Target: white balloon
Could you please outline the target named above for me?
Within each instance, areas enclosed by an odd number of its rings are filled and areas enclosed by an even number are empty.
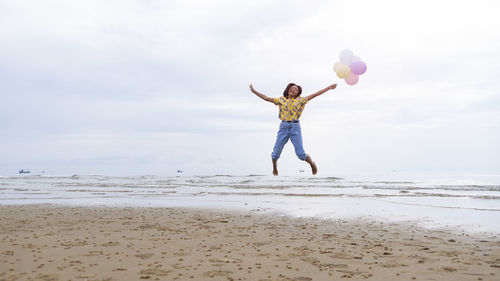
[[[334,66],[333,67],[335,72],[337,72],[339,66],[343,64],[342,62],[338,61],[334,64]]]
[[[348,66],[352,63],[354,55],[352,51],[347,49],[346,49],[341,52],[339,57],[341,62]]]

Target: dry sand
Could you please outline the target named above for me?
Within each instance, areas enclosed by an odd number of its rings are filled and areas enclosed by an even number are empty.
[[[494,236],[476,237],[446,230],[430,230],[407,224],[384,223],[366,220],[337,220],[297,219],[276,215],[207,210],[162,208],[90,207],[65,207],[46,205],[25,205],[21,206],[0,206],[0,280],[100,280],[310,280],[500,280],[500,239]]]

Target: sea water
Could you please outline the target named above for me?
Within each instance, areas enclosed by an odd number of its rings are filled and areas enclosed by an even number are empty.
[[[40,175],[0,176],[0,205],[27,204],[40,204],[44,203],[85,206],[97,206],[186,207],[264,212],[301,217],[313,217],[329,219],[340,219],[359,218],[397,222],[409,222],[432,228],[449,227],[469,232],[482,232],[500,234],[500,173],[442,174],[441,175],[392,173],[386,174],[366,174],[324,177],[301,174],[294,176],[244,175],[191,175],[159,176],[153,175],[131,176],[80,175],[62,176]]]

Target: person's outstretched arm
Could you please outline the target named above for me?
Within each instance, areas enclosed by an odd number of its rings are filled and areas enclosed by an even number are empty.
[[[253,88],[252,84],[249,85],[251,86],[249,86],[252,93],[253,93],[262,99],[266,101],[270,102],[274,104],[273,98],[267,96],[261,93],[260,93]]]
[[[310,101],[312,99],[324,93],[329,90],[332,90],[336,88],[337,84],[333,84],[321,90],[306,97],[306,99]]]

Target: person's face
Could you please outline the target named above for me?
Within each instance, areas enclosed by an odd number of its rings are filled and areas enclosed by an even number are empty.
[[[298,96],[299,90],[297,86],[295,85],[289,88],[289,90],[288,95],[289,93],[289,98],[296,98]]]

